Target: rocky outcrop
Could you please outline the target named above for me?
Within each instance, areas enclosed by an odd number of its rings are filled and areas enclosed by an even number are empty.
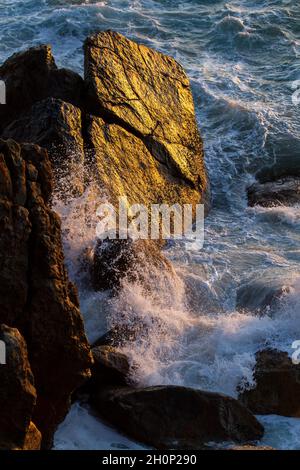
[[[71,392],[89,376],[89,368],[91,361],[89,346],[85,336],[83,324],[79,309],[75,287],[69,282],[64,264],[59,217],[48,206],[52,188],[51,169],[47,153],[37,146],[26,144],[20,146],[13,141],[0,141],[0,224],[1,228],[0,251],[0,322],[19,329],[26,341],[37,394],[37,401],[32,414],[33,421],[42,434],[44,447],[50,447],[52,439],[53,432],[68,410]]]
[[[120,196],[127,196],[129,204],[193,204],[204,202],[208,207],[209,195],[208,183],[205,170],[202,141],[197,128],[193,102],[189,81],[180,65],[174,60],[144,46],[138,45],[113,32],[103,32],[88,38],[85,44],[85,82],[76,74],[64,69],[57,69],[50,46],[39,46],[13,56],[0,67],[0,79],[5,80],[7,89],[7,104],[0,108],[0,133],[5,138],[12,138],[17,141],[36,143],[48,149],[55,168],[66,174],[61,167],[80,164],[84,161],[99,182],[102,191],[114,205]],[[70,179],[69,184],[77,190],[75,182]],[[76,167],[72,174],[79,178]],[[84,184],[82,175],[80,183]]]
[[[0,324],[0,341],[5,345],[6,355],[6,363],[0,365],[0,406],[1,410],[0,419],[0,449],[25,449],[38,450],[41,444],[40,433],[31,421],[31,419],[36,401],[36,392],[33,375],[29,364],[28,355],[26,344],[23,338],[17,329]]]
[[[49,98],[33,105],[31,109],[17,120],[8,125],[4,130],[2,135],[3,139],[13,139],[19,142],[32,142],[47,149],[57,182],[64,197],[81,194],[84,189],[84,143],[82,135],[82,114],[80,109],[59,99]]]
[[[248,189],[248,202],[250,206],[254,206],[259,205],[265,207],[273,207],[282,205],[287,206],[291,206],[300,203],[300,177],[295,177],[290,176],[268,182],[262,183],[256,183]]]
[[[268,349],[260,351],[256,354],[256,364],[254,372],[255,387],[249,390],[245,390],[240,393],[239,400],[255,414],[274,414],[292,417],[300,417],[300,365],[293,364],[287,353],[272,349]]]
[[[135,192],[138,196],[138,202],[143,203],[148,191],[147,203],[152,202],[153,194],[157,204],[161,195],[163,201],[167,203],[176,202],[194,203],[208,201],[208,184],[204,165],[202,141],[197,128],[193,102],[189,81],[181,66],[173,59],[129,40],[115,32],[108,31],[90,36],[85,43],[85,79],[87,98],[92,114],[104,119],[92,118],[88,131],[90,135],[90,140],[100,166],[104,161],[104,175],[100,173],[100,181],[104,178],[111,178],[111,182],[117,192],[126,195],[126,183],[121,179],[135,180],[128,193],[129,202],[135,202]],[[106,159],[112,167],[110,172],[109,168]],[[181,199],[177,196],[182,192]]]
[[[72,71],[65,69],[58,69],[56,65],[49,45],[41,45],[13,55],[0,68],[0,80],[5,81],[6,87],[6,105],[0,107],[0,134],[8,124],[15,120],[23,117],[23,114],[30,110],[33,104],[43,100],[48,97],[57,98],[61,99],[76,106],[80,107],[82,102],[83,85],[83,81],[81,77]]]
[[[97,394],[92,397],[92,402],[102,417],[133,438],[160,449],[198,449],[208,442],[228,441],[246,442],[256,440],[263,436],[263,428],[253,415],[235,399],[219,394],[175,386],[158,386],[141,389],[134,389],[127,387],[111,387],[99,389]]]
[[[76,289],[69,281],[64,265],[59,217],[48,207],[53,188],[51,161],[56,185],[66,178],[64,197],[81,194],[86,176],[98,182],[99,192],[115,205],[120,196],[126,196],[129,204],[190,204],[194,207],[201,202],[208,207],[209,191],[204,162],[202,141],[197,128],[190,84],[183,70],[175,60],[130,41],[117,33],[105,32],[88,38],[85,45],[85,81],[71,71],[57,68],[49,46],[40,46],[12,56],[0,68],[0,79],[6,81],[7,103],[0,108],[0,135],[17,140],[0,141],[0,224],[1,228],[0,251],[0,322],[19,329],[26,342],[37,395],[37,400],[30,417],[26,447],[38,440],[38,431],[42,433],[42,447],[50,447],[54,430],[67,413],[71,393],[88,377],[91,358],[79,310]],[[166,292],[174,281],[174,270],[160,251],[159,243],[150,241],[116,240],[98,243],[95,249],[91,272],[94,289],[117,289],[125,279],[158,292],[156,272],[165,273],[160,278]],[[112,349],[94,353],[102,374],[104,368],[118,370],[120,357]],[[133,325],[134,334],[145,325]],[[50,157],[40,148],[36,144],[46,147]],[[123,370],[128,366],[121,361]]]

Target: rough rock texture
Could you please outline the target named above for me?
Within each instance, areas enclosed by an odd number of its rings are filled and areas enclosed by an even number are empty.
[[[207,442],[231,440],[240,442],[256,440],[263,436],[263,428],[252,414],[236,400],[223,395],[195,390],[183,387],[171,386],[158,386],[142,389],[133,389],[128,387],[100,389],[91,400],[99,413],[111,423],[133,438],[146,443],[160,449],[178,448],[183,449],[197,449]]]
[[[65,69],[58,69],[56,65],[49,45],[41,45],[13,55],[0,68],[0,80],[4,80],[6,85],[6,105],[0,107],[0,134],[9,122],[22,117],[23,113],[28,111],[33,104],[48,97],[59,98],[80,107],[82,101],[83,85],[83,81],[81,77],[72,71]]]
[[[73,194],[82,194],[84,186],[84,143],[82,135],[82,114],[80,109],[59,99],[48,98],[33,105],[31,109],[17,120],[12,122],[3,132],[2,139],[13,139],[19,142],[29,142],[37,144],[47,149],[59,185],[63,187],[65,193],[71,188]]]
[[[238,399],[255,414],[275,414],[292,417],[300,417],[300,365],[294,365],[289,357],[287,353],[272,349],[268,349],[260,351],[256,354],[256,364],[254,372],[254,378],[256,382],[255,388],[241,392]]]
[[[0,225],[1,229],[0,248],[0,321],[19,329],[26,341],[37,393],[37,402],[33,414],[33,421],[42,433],[44,447],[51,445],[53,432],[68,410],[70,393],[88,377],[91,359],[89,346],[85,336],[82,319],[78,307],[76,288],[69,282],[64,265],[59,217],[47,206],[51,194],[52,184],[50,163],[46,152],[37,146],[26,144],[21,146],[13,141],[0,141]]]
[[[150,240],[136,240],[129,239],[125,240],[99,240],[95,249],[93,265],[91,271],[93,285],[96,290],[117,289],[122,282],[138,282],[145,286],[151,287],[157,280],[157,273],[160,272],[160,282],[165,281],[166,285],[174,281],[175,273],[171,264],[160,251],[158,246]]]
[[[6,352],[6,364],[0,364],[0,449],[13,449],[17,448],[24,449],[30,448],[33,450],[40,447],[39,432],[31,421],[32,414],[36,400],[36,390],[34,385],[34,381],[28,358],[26,343],[17,329],[0,324],[0,340],[5,344]]]
[[[182,183],[192,194],[191,203],[195,202],[195,196],[191,190],[195,190],[203,201],[208,200],[208,186],[203,157],[203,147],[196,123],[192,96],[189,81],[181,66],[173,59],[148,48],[130,41],[118,33],[107,31],[89,37],[85,43],[85,83],[90,108],[94,115],[103,117],[107,123],[112,122],[124,128],[120,137],[119,126],[107,126],[101,121],[93,121],[91,126],[108,133],[100,141],[99,159],[117,149],[120,165],[123,158],[131,158],[136,171],[144,164],[156,167],[158,163],[164,166],[168,177]],[[136,178],[136,184],[141,188],[144,183],[144,179],[140,181]],[[164,198],[165,202],[171,202],[168,191]],[[142,143],[147,147],[150,153],[143,149]],[[112,176],[115,172],[113,163]],[[136,141],[135,135],[141,142]],[[94,132],[92,128],[92,142]],[[156,171],[151,178],[155,178]],[[161,178],[157,181],[160,185]]]
[[[277,180],[263,183],[256,183],[248,189],[248,202],[250,206],[259,205],[265,207],[272,207],[281,205],[290,206],[300,203],[300,177],[286,177]]]
[[[182,176],[172,171],[168,165],[160,162],[148,149],[142,139],[116,124],[109,124],[99,117],[90,116],[87,122],[87,145],[100,186],[104,188],[109,201],[118,207],[119,198],[123,196],[128,198],[128,204],[143,204],[148,207],[152,204],[158,204],[167,203],[171,205],[178,203],[195,205],[201,202],[200,189],[186,182]]]
[[[41,450],[42,436],[40,432],[34,424],[33,422],[30,422],[30,424],[26,434],[24,444],[22,450]]]

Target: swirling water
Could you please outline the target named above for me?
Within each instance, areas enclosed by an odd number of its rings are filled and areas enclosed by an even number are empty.
[[[118,319],[118,311],[129,322],[133,315],[149,323],[148,337],[125,347],[126,352],[140,366],[135,378],[141,384],[175,383],[223,392],[236,397],[236,386],[243,380],[251,383],[255,351],[270,345],[292,352],[291,343],[300,338],[299,296],[300,292],[300,251],[299,244],[300,208],[247,209],[246,190],[256,172],[273,163],[299,166],[300,138],[299,100],[295,98],[295,82],[300,79],[300,3],[293,0],[189,0],[176,2],[171,0],[109,0],[105,1],[59,0],[0,0],[0,61],[4,60],[14,52],[39,43],[51,43],[57,64],[83,73],[82,43],[87,35],[97,30],[112,29],[175,57],[185,68],[191,80],[199,126],[204,139],[207,165],[212,185],[213,207],[206,221],[204,249],[200,250],[186,244],[177,244],[168,252],[177,267],[179,277],[171,297],[161,288],[159,300],[146,296],[137,287],[125,286],[121,298],[113,303],[107,300],[104,295],[81,291],[81,305],[90,339],[94,340]],[[57,433],[56,448],[117,448],[138,446],[106,428],[83,407],[75,405]],[[77,278],[77,254],[94,241],[94,229],[81,229],[87,211],[93,216],[93,191],[90,187],[86,194],[66,207],[59,200],[55,206],[62,216],[66,233],[66,251],[71,277]],[[289,292],[276,310],[263,316],[236,310],[237,288],[255,279],[261,281],[275,278],[290,286]],[[300,448],[300,420],[272,416],[261,418],[266,428],[264,442],[279,448]],[[194,286],[194,308],[188,308],[182,281],[183,277]]]

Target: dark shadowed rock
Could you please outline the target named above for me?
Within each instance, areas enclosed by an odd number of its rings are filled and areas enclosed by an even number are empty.
[[[99,338],[93,343],[93,347],[103,346],[107,346],[120,347],[126,343],[135,341],[141,334],[144,331],[145,327],[141,321],[138,325],[117,325]]]
[[[76,106],[81,106],[83,87],[83,80],[79,75],[69,70],[57,68],[51,51],[51,47],[47,45],[41,45],[13,55],[0,68],[0,80],[4,80],[6,85],[6,104],[0,107],[0,134],[9,123],[19,118],[30,109],[33,104],[48,97],[59,98]]]
[[[39,432],[31,421],[33,411],[36,401],[36,392],[33,375],[29,363],[26,344],[23,338],[17,329],[0,324],[0,340],[5,345],[6,353],[6,364],[0,364],[0,449],[39,449],[40,445]]]
[[[277,180],[263,183],[256,183],[248,189],[248,202],[250,206],[254,206],[259,205],[265,207],[273,207],[281,205],[290,206],[300,203],[300,177],[292,177],[291,176],[283,178]]]
[[[173,282],[175,274],[171,263],[164,257],[156,243],[151,240],[137,240],[128,239],[124,240],[99,240],[95,249],[93,265],[91,271],[93,285],[96,290],[114,289],[119,287],[123,281],[138,282],[149,288],[155,281],[158,272],[165,277],[166,283]]]
[[[96,395],[92,397],[92,403],[100,414],[112,424],[133,438],[146,443],[160,449],[199,449],[203,444],[213,441],[222,441],[231,440],[239,442],[250,441],[261,438],[263,434],[263,428],[253,415],[235,399],[219,394],[175,386],[159,386],[142,389],[132,389],[128,387],[116,388],[101,388]]]
[[[266,137],[265,148],[266,153],[272,160],[269,164],[262,166],[256,174],[258,181],[262,183],[278,180],[278,179],[289,176],[300,177],[300,161],[299,157],[300,153],[300,141],[297,132],[287,126],[283,132],[278,129],[270,129]]]
[[[237,291],[237,296],[236,305],[239,310],[245,310],[257,313],[259,314],[273,311],[279,306],[281,301],[288,292],[290,292],[291,286],[291,279],[281,276],[279,276],[272,272],[268,273],[265,272],[261,278],[255,278],[246,282]]]
[[[20,116],[18,120],[14,121],[3,131],[2,136],[5,139],[13,139],[18,142],[28,142],[37,144],[42,147],[47,149],[59,186],[63,186],[63,192],[65,195],[69,192],[77,194],[83,193],[84,183],[84,174],[83,170],[84,162],[84,144],[82,134],[82,117],[80,109],[59,99],[47,98],[47,99],[37,103],[26,113]]]
[[[300,417],[300,365],[293,364],[287,353],[272,349],[268,349],[260,351],[256,354],[256,364],[254,372],[254,377],[256,384],[253,389],[242,391],[239,396],[239,400],[255,414],[275,414],[293,417]]]
[[[37,146],[28,144],[19,146],[16,142],[0,140],[0,225],[1,229],[0,248],[0,321],[19,329],[26,341],[37,393],[37,400],[32,419],[42,433],[44,448],[51,445],[53,433],[68,411],[71,392],[88,377],[91,360],[89,345],[85,336],[82,318],[79,311],[76,290],[69,282],[64,264],[64,258],[62,248],[60,219],[48,206],[52,185],[51,169],[47,153]]]
[[[131,171],[137,172],[135,182],[128,195],[131,200],[133,190],[139,190],[141,195],[146,194],[146,190],[150,188],[150,198],[153,191],[151,183],[159,172],[155,190],[159,196],[161,187],[165,187],[164,202],[170,203],[181,185],[186,191],[186,204],[189,198],[192,204],[200,201],[207,202],[209,198],[207,179],[204,164],[202,141],[197,128],[193,101],[189,81],[182,67],[173,59],[142,45],[137,44],[114,32],[108,31],[90,36],[85,43],[85,82],[89,106],[94,115],[103,117],[108,123],[116,123],[108,126],[102,120],[92,119],[89,131],[93,145],[97,152],[100,166],[102,160],[105,167],[100,176],[106,178],[110,174],[118,192],[126,188],[126,182],[122,181],[122,174],[116,172],[116,164],[129,175],[121,162],[128,159]],[[112,168],[110,173],[106,167],[105,158],[112,159]],[[174,179],[178,186],[172,193],[172,183]],[[142,180],[137,176],[144,171],[145,176]]]
[[[115,385],[126,385],[128,381],[128,376],[130,368],[127,356],[118,351],[114,348],[110,346],[99,346],[93,348],[92,351],[94,362],[92,369],[92,381],[96,383],[100,387],[108,384]]]

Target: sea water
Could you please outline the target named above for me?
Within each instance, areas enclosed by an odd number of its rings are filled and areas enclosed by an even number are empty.
[[[108,294],[91,292],[81,280],[78,258],[84,249],[92,247],[95,242],[95,205],[93,184],[89,186],[84,195],[66,205],[56,197],[55,207],[63,219],[65,252],[70,276],[79,285],[81,307],[90,341],[94,341],[112,326],[121,321],[127,323],[138,320],[147,325],[146,334],[122,348],[136,366],[132,377],[139,385],[178,384],[225,393],[236,397],[239,384],[252,385],[256,351],[266,347],[277,347],[292,354],[292,342],[300,339],[300,207],[247,208],[246,188],[255,180],[255,174],[274,162],[284,167],[300,165],[300,102],[298,93],[300,74],[300,3],[293,0],[241,0],[237,1],[211,0],[109,0],[105,1],[17,0],[0,0],[0,61],[4,60],[15,52],[40,43],[50,43],[58,65],[71,68],[82,74],[83,70],[82,41],[93,31],[111,29],[174,57],[184,66],[191,81],[199,127],[204,140],[206,161],[212,187],[212,209],[205,222],[205,243],[202,250],[188,243],[176,243],[166,252],[176,266],[177,278],[172,292],[167,292],[159,282],[156,292],[146,294],[139,286],[124,285],[119,299],[111,299]],[[56,433],[55,449],[93,449],[140,448],[139,444],[132,442],[103,423],[84,405],[76,403]],[[263,283],[267,279],[275,279],[289,287],[280,304],[261,315],[254,311],[236,309],[238,288],[254,281]],[[262,443],[283,449],[300,449],[300,420],[274,416],[259,417],[266,430]],[[187,301],[185,282],[192,286],[193,303]]]

